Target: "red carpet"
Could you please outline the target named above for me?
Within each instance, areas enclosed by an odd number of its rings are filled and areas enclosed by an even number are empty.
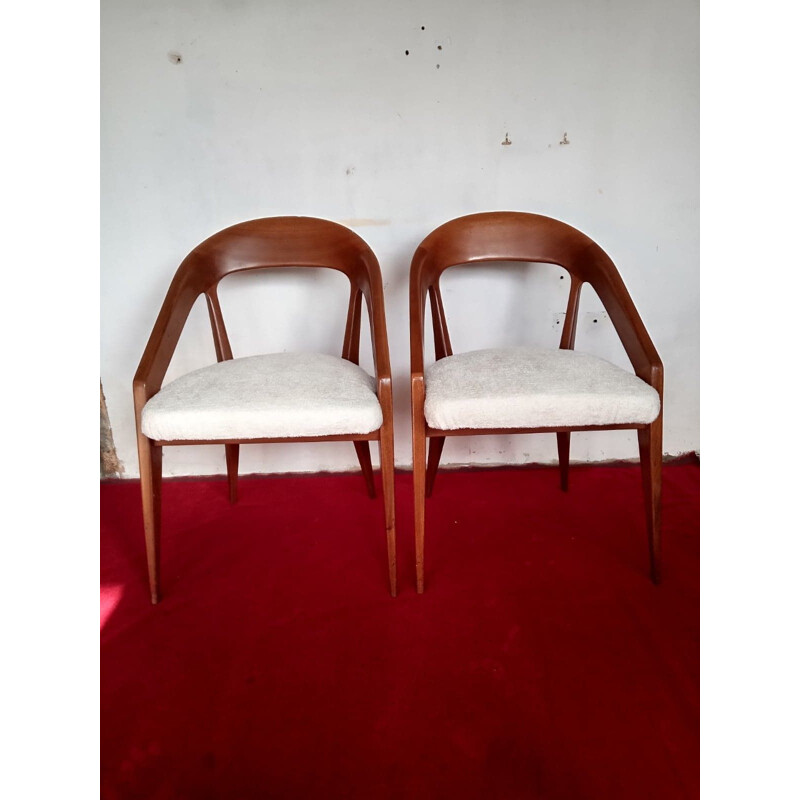
[[[427,593],[414,592],[410,474],[398,474],[398,598],[389,598],[380,500],[368,500],[360,474],[242,479],[238,506],[228,505],[224,480],[172,481],[164,484],[163,602],[154,608],[149,602],[137,481],[106,483],[101,488],[101,701],[101,785],[103,798],[685,798],[699,795],[699,466],[671,464],[664,469],[663,586],[649,584],[639,467],[577,467],[572,472],[570,493],[562,494],[555,468],[441,473],[428,507]]]

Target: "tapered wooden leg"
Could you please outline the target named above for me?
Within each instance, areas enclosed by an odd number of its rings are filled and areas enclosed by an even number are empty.
[[[235,504],[238,499],[238,484],[239,444],[226,444],[225,447],[229,494],[229,499],[231,504]]]
[[[160,587],[160,553],[161,507],[162,455],[162,448],[154,446],[148,438],[140,434],[138,438],[139,462],[146,549],[151,600],[153,604],[158,603]]]
[[[354,444],[360,465],[366,484],[368,494],[370,498],[375,498],[376,494],[375,491],[373,471],[370,454],[369,441],[355,441]]]
[[[425,515],[425,493],[426,471],[425,458],[426,440],[423,404],[424,398],[424,388],[419,384],[412,384],[412,441],[414,508],[415,546],[416,588],[418,593],[422,593],[424,589],[424,537]]]
[[[661,499],[662,477],[662,418],[660,417],[647,428],[638,430],[639,444],[650,554],[651,578],[654,584],[659,584],[661,579]]]
[[[426,475],[426,497],[431,497],[442,451],[446,437],[431,437],[428,449],[428,463]]]
[[[384,504],[389,573],[390,590],[391,596],[395,597],[397,593],[396,555],[395,492],[393,434],[391,429],[382,431],[380,439],[381,461],[381,472]],[[370,465],[370,480],[373,474]],[[367,444],[365,441],[359,444]]]
[[[569,464],[570,444],[570,432],[560,432],[556,433],[557,439],[558,453],[560,472],[561,488],[564,492],[568,491]]]

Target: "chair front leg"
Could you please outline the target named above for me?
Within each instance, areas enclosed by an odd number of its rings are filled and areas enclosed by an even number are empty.
[[[661,500],[662,478],[662,416],[660,415],[648,428],[638,429],[638,434],[644,493],[652,582],[657,585],[661,582]]]
[[[414,507],[416,584],[417,592],[421,594],[424,590],[424,528],[425,524],[426,444],[424,409],[424,386],[421,381],[413,381],[412,386],[412,440]]]
[[[395,488],[394,465],[393,429],[391,423],[383,425],[380,436],[381,464],[381,472],[384,506],[390,589],[391,596],[395,597],[397,593],[396,558]]]
[[[147,437],[140,433],[138,437],[138,446],[143,515],[151,601],[154,605],[159,602],[160,586],[160,554],[161,508],[162,458],[162,447],[156,446]]]

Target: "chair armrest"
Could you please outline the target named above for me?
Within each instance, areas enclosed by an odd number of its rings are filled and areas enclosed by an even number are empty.
[[[199,294],[187,283],[184,270],[179,269],[170,286],[157,318],[133,380],[134,395],[137,418],[144,404],[160,390],[164,377],[191,309]]]
[[[382,280],[379,265],[371,251],[365,258],[368,280],[368,284],[360,286],[367,307],[376,381],[380,387],[381,382],[391,385],[391,371]]]
[[[620,274],[610,257],[593,241],[584,236],[586,243],[577,259],[581,278],[593,288],[605,308],[637,376],[657,390],[662,397],[663,391],[663,364],[636,308]]]
[[[413,257],[410,272],[409,312],[410,326],[410,368],[412,384],[416,381],[424,381],[424,330],[426,298],[430,287],[430,281],[427,277],[425,267],[427,253],[422,248],[418,248]]]
[[[621,278],[616,272],[609,284],[610,291],[603,291],[597,286],[597,292],[606,309],[637,376],[657,390],[663,396],[663,363]]]

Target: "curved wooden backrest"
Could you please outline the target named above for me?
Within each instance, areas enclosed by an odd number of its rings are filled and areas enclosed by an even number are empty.
[[[410,282],[411,360],[412,380],[423,375],[425,296],[430,295],[436,359],[452,354],[439,287],[439,277],[449,267],[474,263],[519,261],[557,264],[569,271],[572,279],[561,348],[571,348],[574,344],[580,288],[584,282],[590,284],[604,305],[638,376],[662,392],[663,380],[663,365],[615,266],[607,254],[589,237],[563,222],[544,216],[523,212],[484,212],[457,218],[438,227],[421,242],[412,260]]]
[[[376,257],[367,244],[351,230],[331,221],[306,217],[272,217],[239,223],[214,234],[191,251],[178,268],[167,293],[134,379],[134,392],[138,412],[149,397],[159,390],[176,345],[192,307],[201,293],[206,296],[218,360],[231,359],[232,355],[217,296],[217,284],[227,275],[245,270],[291,267],[331,268],[343,272],[350,279],[351,291],[342,357],[358,363],[361,298],[363,294],[369,313],[377,382],[390,379],[390,371],[381,274]]]

